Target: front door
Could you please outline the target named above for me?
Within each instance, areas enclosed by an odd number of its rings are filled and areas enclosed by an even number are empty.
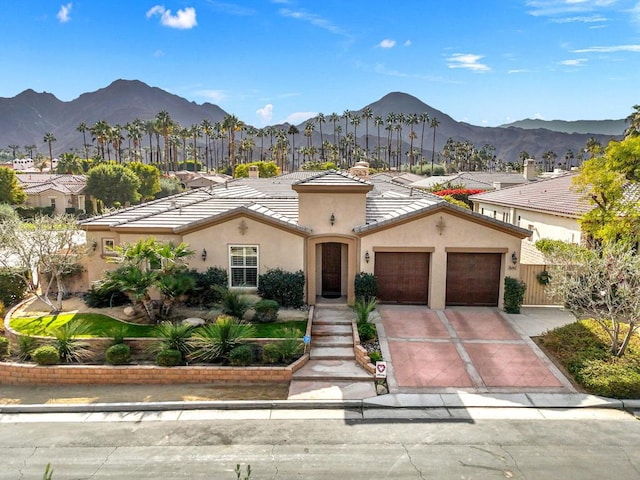
[[[322,296],[326,298],[338,298],[342,294],[341,289],[342,285],[341,278],[342,274],[341,269],[342,264],[341,259],[342,244],[338,243],[324,243],[322,246]]]

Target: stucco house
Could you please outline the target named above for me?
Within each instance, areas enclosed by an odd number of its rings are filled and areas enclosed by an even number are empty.
[[[82,175],[54,174],[44,173],[18,173],[16,176],[20,184],[27,196],[26,205],[33,207],[52,207],[54,212],[58,214],[63,214],[67,212],[76,212],[85,210],[85,197],[86,177]]]
[[[575,173],[520,186],[472,195],[470,199],[473,203],[475,212],[530,230],[532,234],[523,241],[521,260],[523,264],[545,264],[544,256],[535,248],[535,241],[544,238],[580,243],[585,240],[579,221],[580,217],[593,208],[581,195],[572,188],[572,183]]]
[[[312,306],[322,297],[342,297],[350,304],[355,301],[354,280],[358,271],[376,274],[379,285],[379,298],[382,302],[427,304],[436,310],[451,305],[502,305],[504,276],[518,277],[521,240],[532,233],[518,226],[452,205],[435,196],[380,178],[369,177],[362,167],[356,175],[338,171],[297,172],[272,178],[248,178],[231,180],[222,185],[197,189],[85,220],[80,224],[86,231],[90,254],[87,264],[89,281],[98,281],[105,269],[114,268],[107,261],[111,246],[137,242],[142,236],[187,243],[196,253],[189,264],[200,271],[216,265],[229,271],[230,288],[255,289],[261,274],[272,268],[304,272],[306,280],[306,302]]]

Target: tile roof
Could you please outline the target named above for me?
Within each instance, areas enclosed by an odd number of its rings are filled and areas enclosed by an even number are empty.
[[[359,177],[357,177],[346,172],[333,170],[329,170],[327,171],[320,172],[315,175],[299,181],[295,182],[295,185],[310,185],[333,186],[363,185],[367,185],[370,183]]]
[[[591,205],[577,192],[572,187],[572,180],[575,176],[573,173],[555,178],[478,194],[469,197],[473,201],[506,206],[510,206],[532,210],[572,216],[580,216],[592,209]]]
[[[77,194],[82,192],[86,185],[86,177],[82,175],[50,174],[32,173],[34,174],[19,173],[16,177],[27,195],[38,194],[48,191],[56,191],[65,194]]]
[[[495,184],[508,185],[515,185],[529,183],[522,174],[518,173],[496,172],[460,172],[458,173],[449,175],[428,177],[412,183],[411,186],[419,188],[429,188],[437,184],[450,182],[454,184],[463,184],[466,188],[473,189],[494,190]]]

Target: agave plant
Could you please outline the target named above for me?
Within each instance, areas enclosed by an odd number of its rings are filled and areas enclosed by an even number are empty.
[[[193,335],[191,343],[194,350],[193,357],[194,359],[207,362],[218,360],[228,361],[229,353],[237,346],[241,344],[244,339],[255,337],[255,328],[251,325],[230,316],[223,315],[218,318],[215,323],[207,325]]]
[[[180,323],[175,323],[168,321],[164,321],[157,325],[153,334],[158,341],[153,344],[152,350],[156,352],[164,350],[175,350],[180,352],[184,358],[188,355],[191,349],[189,340],[193,332],[193,327]]]
[[[88,343],[77,338],[88,334],[88,327],[82,322],[76,322],[70,321],[53,331],[52,333],[54,337],[52,344],[57,350],[61,360],[68,363],[81,361],[91,357],[92,353]]]
[[[368,322],[369,315],[375,308],[377,304],[377,300],[373,297],[367,300],[364,299],[355,301],[353,308],[356,314],[357,322],[359,324]]]

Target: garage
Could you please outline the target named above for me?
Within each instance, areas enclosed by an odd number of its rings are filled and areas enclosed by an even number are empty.
[[[378,300],[385,303],[428,304],[428,299],[430,253],[422,252],[375,252],[375,275],[378,281]]]
[[[447,257],[446,306],[497,306],[499,302],[499,297],[501,277],[501,269],[502,253],[458,253],[448,252]]]

